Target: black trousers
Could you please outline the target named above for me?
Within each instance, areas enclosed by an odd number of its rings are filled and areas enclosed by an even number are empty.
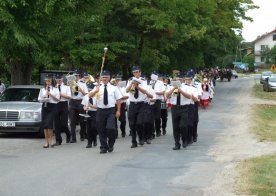
[[[68,102],[66,101],[62,101],[64,102],[59,102],[57,105],[57,111],[54,123],[55,127],[55,132],[56,142],[58,143],[62,143],[62,141],[61,132],[65,132],[66,136],[66,140],[69,141],[70,139],[71,134],[68,127],[68,117],[69,113],[68,108]]]
[[[161,109],[161,117],[162,125],[161,126],[163,130],[165,130],[167,126],[168,114],[168,113],[167,109]]]
[[[154,121],[155,129],[156,134],[160,134],[161,132],[161,118],[160,120],[161,116],[161,100],[156,100],[155,104],[154,105],[153,112],[155,119]]]
[[[195,115],[194,113],[195,111],[194,104],[190,104],[189,106],[188,113],[188,142],[191,142],[193,139],[193,124]]]
[[[142,140],[144,137],[144,130],[143,126],[144,120],[144,109],[145,103],[143,102],[133,103],[135,102],[130,102],[128,115],[129,125],[131,130],[132,136],[132,143],[137,144],[136,136],[138,133],[139,140]]]
[[[173,134],[176,146],[180,146],[180,139],[182,136],[182,140],[183,142],[187,141],[188,137],[187,124],[188,126],[187,120],[188,122],[188,112],[189,106],[187,105],[183,106],[172,106],[171,113],[172,111],[172,118],[173,130]]]
[[[115,143],[116,137],[115,118],[115,107],[111,108],[105,109],[98,108],[97,110],[96,117],[96,124],[99,135],[99,137],[101,145],[101,149],[103,149],[108,150],[108,149],[113,147]]]
[[[80,131],[80,137],[83,138],[85,137],[86,131],[86,125],[84,121],[84,118],[79,116],[79,114],[84,113],[83,107],[81,104],[81,100],[77,100],[71,99],[69,102],[69,109],[70,125],[72,140],[75,141],[76,141],[76,127],[77,123],[80,123],[81,130]]]
[[[97,140],[97,135],[98,131],[97,133],[96,120],[96,113],[98,112],[94,111],[88,111],[88,115],[91,117],[87,119],[87,134],[88,144],[92,144],[92,142],[96,142]]]
[[[120,127],[121,133],[125,133],[126,121],[126,103],[121,103],[120,114],[120,116],[118,120],[120,121]],[[117,117],[116,119],[115,117],[116,129],[118,129]],[[117,107],[116,108],[117,110]]]
[[[144,140],[148,140],[151,139],[154,128],[154,115],[152,111],[153,111],[152,108],[153,106],[146,103],[144,107]]]
[[[193,128],[192,135],[195,140],[198,136],[197,128],[199,120],[198,110],[199,104],[199,102],[195,102],[194,107],[194,115],[193,124]]]

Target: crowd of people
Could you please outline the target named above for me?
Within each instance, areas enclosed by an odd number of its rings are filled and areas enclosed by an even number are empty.
[[[133,76],[127,81],[122,81],[122,76],[118,74],[112,78],[109,71],[103,70],[93,83],[88,86],[87,79],[90,75],[77,70],[73,73],[73,80],[64,84],[64,80],[63,75],[57,75],[45,77],[43,89],[41,88],[38,99],[42,103],[42,126],[44,130],[45,138],[45,143],[42,147],[47,148],[62,145],[63,139],[60,132],[65,132],[66,136],[66,143],[77,143],[76,130],[76,126],[80,124],[80,141],[87,140],[86,148],[90,148],[98,145],[98,137],[100,142],[100,153],[113,152],[115,142],[120,133],[122,137],[126,137],[126,124],[128,118],[129,128],[129,134],[132,138],[130,147],[133,148],[146,144],[150,144],[153,139],[162,135],[166,135],[167,131],[168,110],[171,110],[174,143],[173,150],[178,150],[182,147],[185,148],[198,140],[197,126],[199,121],[198,111],[199,107],[206,108],[211,101],[214,95],[215,84],[212,77],[202,74],[195,74],[193,70],[179,73],[171,78],[165,77],[161,74],[157,72],[153,72],[149,78],[142,77],[142,71],[140,66],[132,66],[132,72]],[[53,129],[55,132],[55,143],[53,137]]]

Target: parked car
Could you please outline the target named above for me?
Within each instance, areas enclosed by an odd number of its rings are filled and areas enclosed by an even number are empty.
[[[238,78],[238,74],[236,70],[231,70],[232,74],[232,77],[237,78]]]
[[[43,134],[43,130],[41,130],[41,112],[42,104],[38,102],[38,97],[41,86],[35,85],[15,85],[7,88],[0,96],[0,132],[6,133],[13,132],[35,132],[42,136]]]
[[[260,82],[262,84],[263,84],[266,78],[271,76],[273,73],[270,71],[265,71],[261,73]]]
[[[268,92],[275,91],[276,91],[276,76],[270,76],[272,77],[267,77],[264,82],[263,85],[263,90]]]

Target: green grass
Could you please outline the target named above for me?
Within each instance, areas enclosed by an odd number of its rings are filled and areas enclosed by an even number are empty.
[[[269,141],[276,142],[276,105],[257,105],[252,108],[252,112],[251,123],[252,131],[260,141]]]
[[[263,85],[258,82],[260,81],[256,80],[255,81],[255,85],[253,87],[253,95],[258,98],[263,99],[272,100],[276,100],[276,91],[272,92],[267,92],[263,91]]]
[[[238,167],[238,169],[240,172],[240,177],[238,181],[238,187],[239,191],[238,195],[249,195],[272,196],[276,195],[276,155],[270,155],[268,156],[264,156],[243,161]]]

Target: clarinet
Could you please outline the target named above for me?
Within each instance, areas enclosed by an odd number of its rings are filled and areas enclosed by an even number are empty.
[[[50,86],[48,86],[47,91],[50,92]],[[47,107],[47,103],[46,101],[44,107]],[[49,96],[48,94],[48,98],[49,100]]]

